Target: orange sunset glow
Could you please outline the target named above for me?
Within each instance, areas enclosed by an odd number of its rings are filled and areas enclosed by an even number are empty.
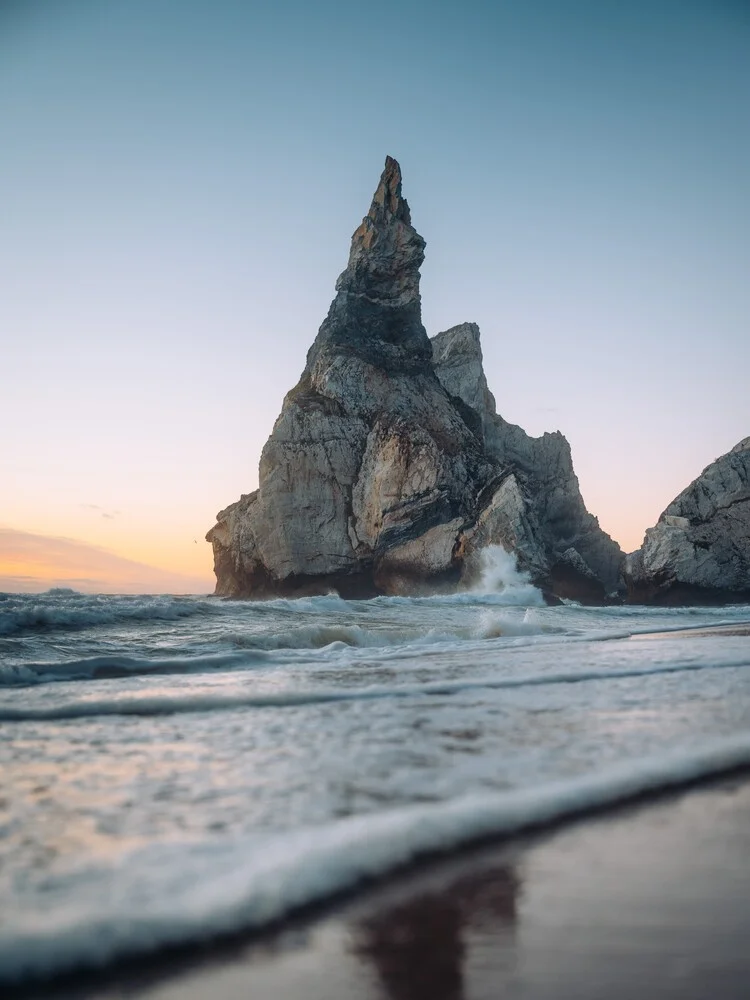
[[[207,572],[203,575],[177,572],[128,558],[87,543],[66,538],[7,529],[0,529],[0,590],[14,592],[34,592],[56,587],[67,587],[87,593],[208,593],[213,589],[213,581]]]

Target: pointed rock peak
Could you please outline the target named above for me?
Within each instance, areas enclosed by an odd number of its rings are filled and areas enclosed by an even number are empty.
[[[750,436],[740,441],[740,442],[731,449],[730,453],[739,453],[750,449]]]
[[[419,304],[419,269],[424,259],[425,242],[412,226],[409,206],[402,194],[401,168],[396,160],[389,156],[367,214],[353,235],[348,265],[336,284],[337,291],[365,297],[383,306],[400,307]]]
[[[371,364],[400,374],[431,370],[432,350],[421,320],[420,267],[424,259],[425,242],[411,224],[409,207],[402,194],[400,165],[391,157],[387,157],[384,169],[367,214],[353,234],[347,267],[340,275],[336,284],[336,296],[308,354],[306,370],[320,378],[332,354],[341,353],[356,355]]]
[[[409,205],[402,195],[402,178],[400,164],[393,158],[387,155],[384,169],[377,189],[367,216],[375,222],[389,214],[410,227],[411,221]]]

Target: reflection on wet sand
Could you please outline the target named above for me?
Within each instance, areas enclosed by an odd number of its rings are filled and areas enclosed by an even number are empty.
[[[516,919],[520,880],[511,866],[497,866],[468,874],[433,889],[416,893],[402,901],[384,905],[354,925],[352,933],[352,952],[373,964],[388,1000],[461,1000],[464,996],[464,973],[467,928],[478,929],[501,936],[512,932]]]

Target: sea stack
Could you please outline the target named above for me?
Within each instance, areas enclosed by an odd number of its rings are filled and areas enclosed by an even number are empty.
[[[642,548],[626,557],[625,572],[629,601],[669,605],[701,604],[750,603],[750,436],[702,470],[701,474],[668,505],[654,527],[647,529]]]
[[[549,594],[599,602],[615,595],[621,586],[622,552],[584,508],[566,439],[557,432],[533,439],[498,415],[483,370],[478,327],[466,323],[429,339],[422,324],[419,285],[425,242],[412,225],[398,163],[389,156],[369,210],[353,236],[348,264],[336,283],[336,296],[309,352],[301,379],[288,394],[260,460],[258,489],[221,511],[206,538],[213,544],[218,595],[244,597],[323,593],[334,589],[347,598],[385,593],[423,593],[472,584],[482,548],[502,544]]]

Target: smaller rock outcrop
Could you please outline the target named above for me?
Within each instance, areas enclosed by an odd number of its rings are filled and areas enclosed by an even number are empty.
[[[462,404],[465,421],[475,427],[495,471],[478,498],[479,517],[461,534],[459,551],[464,563],[463,582],[478,574],[481,549],[498,544],[515,553],[520,567],[546,590],[558,596],[593,603],[615,598],[622,588],[621,566],[623,555],[618,545],[600,527],[598,521],[586,508],[573,467],[569,441],[558,431],[533,437],[497,413],[495,400],[484,375],[479,327],[466,322],[432,337],[434,372],[458,406]]]
[[[635,603],[652,603],[668,605],[693,604],[750,603],[750,436],[711,464],[664,510],[655,526],[647,530],[642,547],[625,558],[625,575],[629,600]]]

